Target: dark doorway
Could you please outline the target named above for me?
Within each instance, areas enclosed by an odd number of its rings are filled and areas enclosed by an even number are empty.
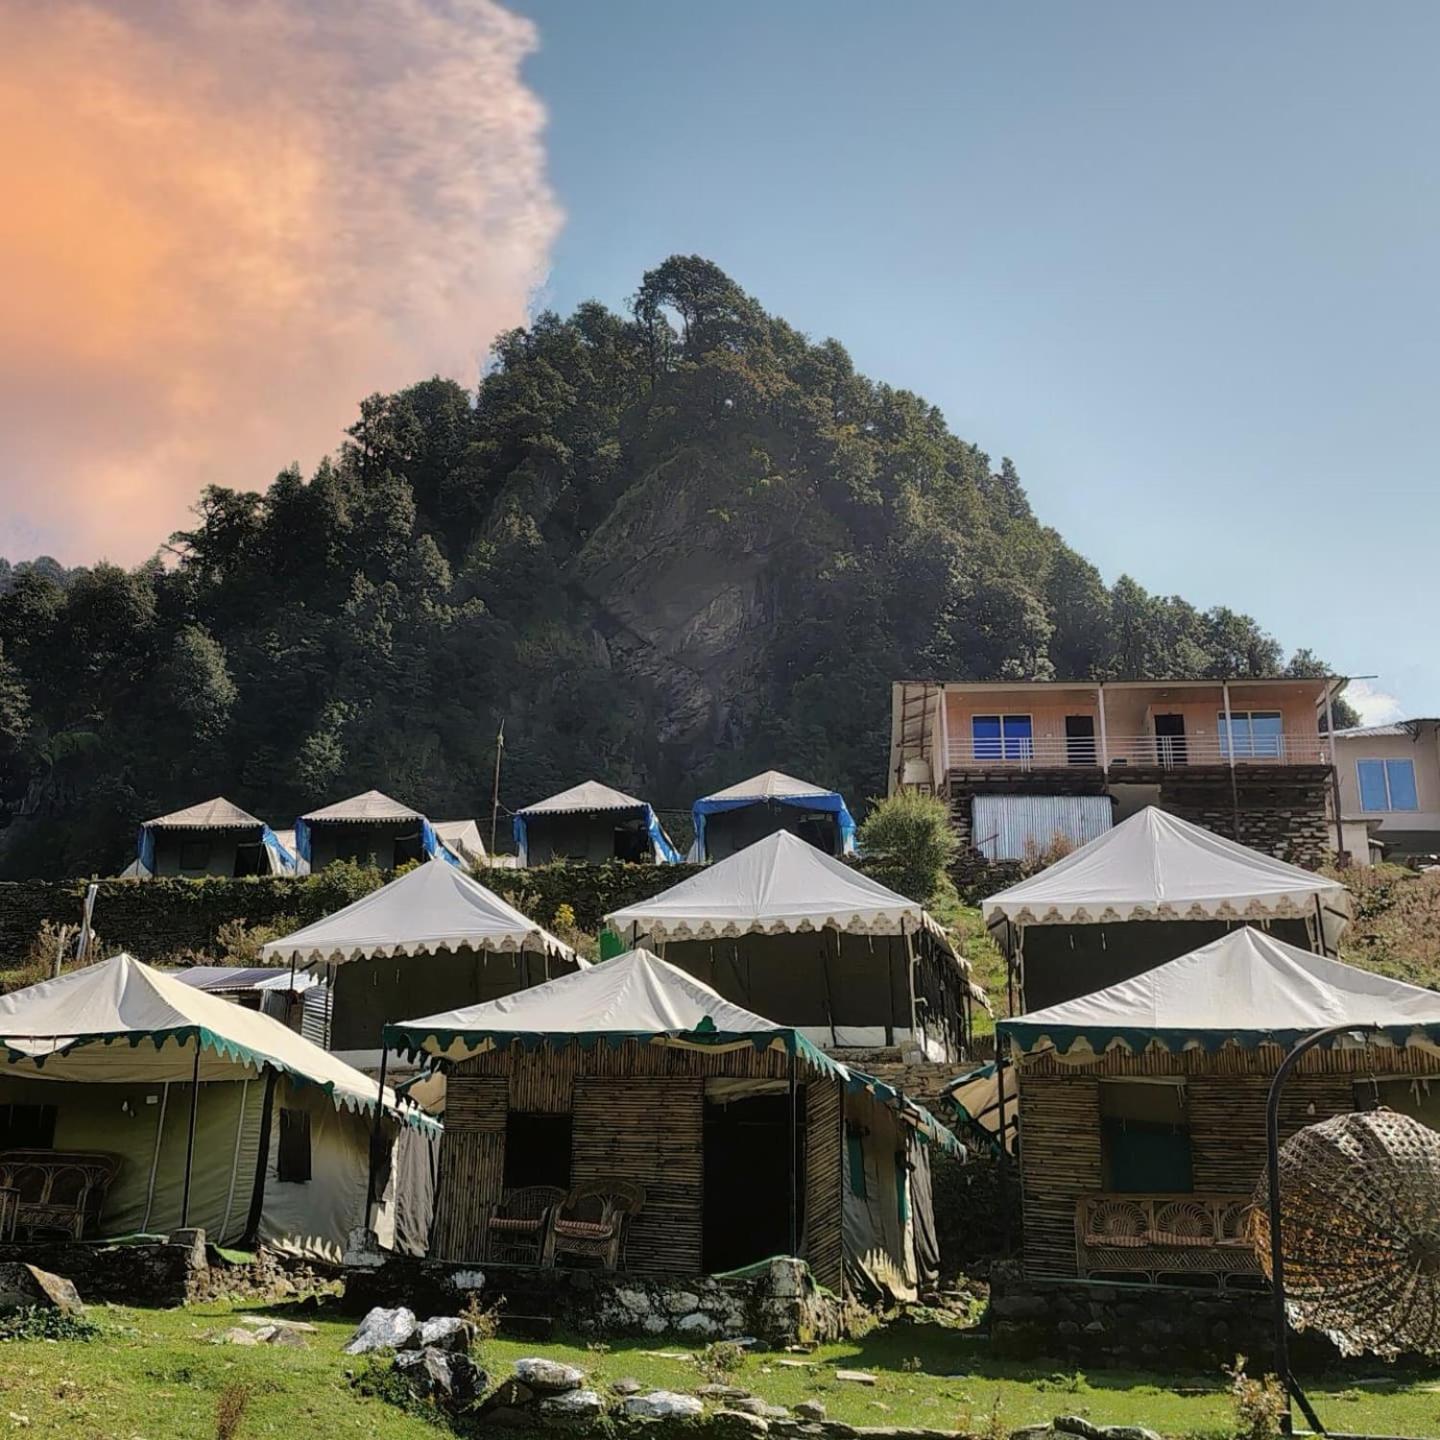
[[[571,1183],[572,1117],[569,1113],[555,1114],[508,1111],[506,1118],[503,1182],[506,1189],[545,1185],[568,1189]]]
[[[1097,765],[1097,754],[1095,740],[1095,721],[1092,715],[1066,715],[1065,728],[1067,760],[1070,765]]]
[[[703,1268],[706,1273],[726,1272],[790,1251],[789,1185],[790,1110],[788,1093],[780,1092],[720,1103],[707,1098],[704,1109],[704,1179]],[[797,1233],[804,1228],[804,1087],[797,1093]]]
[[[652,859],[650,838],[648,830],[639,824],[633,822],[615,827],[613,842],[613,852],[616,859],[637,864]]]
[[[1155,714],[1154,721],[1158,762],[1166,768],[1187,764],[1187,749],[1185,735],[1185,722],[1183,714]]]

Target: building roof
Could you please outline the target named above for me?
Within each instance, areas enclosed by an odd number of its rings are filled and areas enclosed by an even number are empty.
[[[626,794],[592,779],[579,784],[526,807],[515,813],[522,816],[593,811],[643,810],[648,808],[647,802]]]
[[[1335,730],[1335,739],[1398,737],[1416,738],[1421,727],[1430,726],[1440,726],[1440,718],[1430,717],[1418,717],[1409,719],[1373,725],[1343,728]]]
[[[704,797],[702,801],[734,801],[780,799],[831,795],[835,792],[774,770],[768,770]]]
[[[1264,1044],[1293,1045],[1298,1039],[1333,1025],[1383,1025],[1393,1044],[1423,1043],[1440,1050],[1440,995],[1291,946],[1255,928],[1244,927],[1186,955],[1101,991],[997,1023],[997,1031],[1024,1054],[1053,1047],[1058,1058],[1092,1059],[1114,1045],[1133,1050],[1219,1049],[1228,1043],[1249,1050]]]
[[[1307,871],[1220,836],[1155,807],[1148,807],[1044,870],[983,901],[982,912],[988,925],[1005,919],[1017,924],[1097,924],[1138,920],[1316,918],[1317,901],[1331,947],[1349,920],[1352,903],[1342,883]]]
[[[265,961],[334,964],[369,958],[418,955],[467,949],[479,952],[503,953],[523,951],[550,954],[581,965],[585,964],[568,946],[461,870],[439,860],[426,861],[333,914],[261,948]]]
[[[895,934],[927,927],[949,949],[946,933],[919,905],[787,831],[777,831],[651,898],[608,914],[605,923],[623,934],[632,930],[658,944],[673,941],[834,929],[846,933]]]
[[[0,1039],[10,1065],[34,1070],[36,1078],[102,1082],[189,1080],[194,1070],[196,1037],[201,1047],[200,1081],[252,1078],[268,1065],[298,1080],[323,1086],[336,1106],[361,1111],[374,1109],[377,1093],[374,1081],[268,1015],[237,1006],[120,953],[112,959],[0,997]],[[394,1106],[393,1092],[387,1091],[387,1109]]]
[[[216,797],[189,807],[144,821],[144,827],[155,829],[219,829],[263,827],[263,822],[223,797]]]
[[[423,819],[419,812],[373,789],[306,814],[300,818],[308,824],[316,822],[363,822],[381,820]]]
[[[1345,676],[1298,677],[1291,674],[1261,677],[1219,677],[1212,679],[1112,679],[1103,681],[1092,679],[978,681],[922,679],[911,678],[892,682],[893,685],[920,685],[967,691],[996,691],[1030,689],[1049,689],[1059,691],[1083,690],[1092,692],[1098,688],[1108,690],[1207,689],[1215,689],[1227,685],[1231,688],[1288,685],[1297,687],[1311,685],[1337,695],[1349,681]]]
[[[267,966],[196,965],[164,973],[183,984],[211,993],[238,993],[248,991],[304,991],[319,983],[319,977],[310,971],[291,971],[287,968]]]
[[[635,949],[612,959],[492,1001],[384,1027],[385,1047],[455,1062],[514,1041],[555,1044],[636,1041],[710,1050],[747,1046],[782,1049],[801,1058],[817,1070],[839,1076],[850,1088],[867,1090],[895,1110],[923,1136],[958,1151],[962,1148],[951,1133],[923,1108],[889,1085],[829,1058],[792,1027],[781,1026],[730,1001],[702,981],[644,949]]]

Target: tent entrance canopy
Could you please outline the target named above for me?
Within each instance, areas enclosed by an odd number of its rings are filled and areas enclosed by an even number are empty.
[[[987,926],[998,931],[1012,949],[1012,932],[1029,926],[1111,924],[1135,920],[1302,921],[1316,925],[1318,942],[1332,955],[1351,916],[1351,902],[1343,884],[1312,873],[1225,838],[1154,807],[1146,808],[1050,867],[984,901],[982,911]]]
[[[1018,1055],[1049,1054],[1059,1063],[1089,1065],[1113,1048],[1140,1054],[1151,1050],[1216,1052],[1228,1048],[1249,1051],[1268,1045],[1288,1049],[1302,1038],[1336,1025],[1381,1026],[1378,1043],[1440,1051],[1440,995],[1288,945],[1249,926],[1199,949],[1097,993],[997,1023],[997,1033]],[[1342,1033],[1327,1043],[1342,1048],[1377,1043],[1377,1037]]]
[[[521,866],[553,859],[581,858],[593,861],[628,857],[615,853],[616,830],[621,827],[637,829],[640,845],[654,863],[679,863],[682,857],[665,832],[649,803],[594,781],[588,781],[516,812],[512,822]],[[535,854],[532,859],[532,829]]]
[[[691,808],[695,839],[691,858],[701,862],[711,857],[711,847],[707,841],[707,820],[711,817],[758,806],[778,806],[833,818],[836,838],[834,854],[853,854],[856,847],[856,825],[843,797],[838,793],[775,771],[766,772],[697,800]]]

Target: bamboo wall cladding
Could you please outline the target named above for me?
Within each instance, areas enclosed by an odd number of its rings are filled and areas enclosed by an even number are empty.
[[[804,1225],[804,1254],[818,1283],[839,1294],[843,1287],[842,1192],[842,1083],[832,1078],[812,1078],[806,1087],[806,1190]]]
[[[504,1130],[498,1131],[446,1131],[443,1138],[438,1190],[430,1253],[437,1259],[454,1262],[477,1262],[483,1260],[486,1223],[491,1205],[500,1198],[504,1163]]]
[[[1024,1261],[1027,1274],[1071,1277],[1078,1273],[1074,1219],[1076,1202],[1081,1195],[1101,1190],[1099,1078],[1090,1074],[1033,1076],[1023,1073],[1020,1088],[1020,1132],[1022,1141]]]
[[[576,1081],[572,1152],[572,1184],[576,1186],[618,1178],[645,1186],[645,1205],[631,1221],[621,1268],[638,1273],[700,1274],[703,1261],[703,1078],[618,1080],[587,1076]]]

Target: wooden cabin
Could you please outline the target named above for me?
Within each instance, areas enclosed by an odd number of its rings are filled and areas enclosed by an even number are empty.
[[[593,1201],[593,1225],[614,1225],[611,1250],[592,1261],[625,1273],[680,1276],[724,1272],[780,1254],[804,1257],[820,1283],[838,1292],[911,1296],[935,1268],[927,1144],[959,1147],[932,1116],[889,1087],[832,1062],[797,1034],[734,1005],[677,968],[639,949],[505,1001],[404,1023],[388,1031],[390,1045],[430,1057],[447,1071],[447,1100],[432,1258],[466,1265],[524,1258],[541,1265],[585,1263],[566,1239],[567,1216]],[[552,1231],[534,1233],[531,1254],[515,1254],[516,1224],[527,1214]],[[549,1198],[543,1215],[524,1207],[537,1191]]]
[[[997,1023],[1000,1042],[1017,1071],[1024,1269],[1028,1277],[1251,1288],[1263,1282],[1246,1224],[1252,1197],[1266,1166],[1266,1101],[1272,1079],[1292,1045],[1317,1030],[1352,1019],[1357,1026],[1385,1025],[1383,1035],[1346,1034],[1304,1055],[1282,1091],[1280,1138],[1342,1112],[1382,1105],[1440,1124],[1440,1076],[1440,995],[1359,970],[1246,927],[1138,977],[1085,997]]]

